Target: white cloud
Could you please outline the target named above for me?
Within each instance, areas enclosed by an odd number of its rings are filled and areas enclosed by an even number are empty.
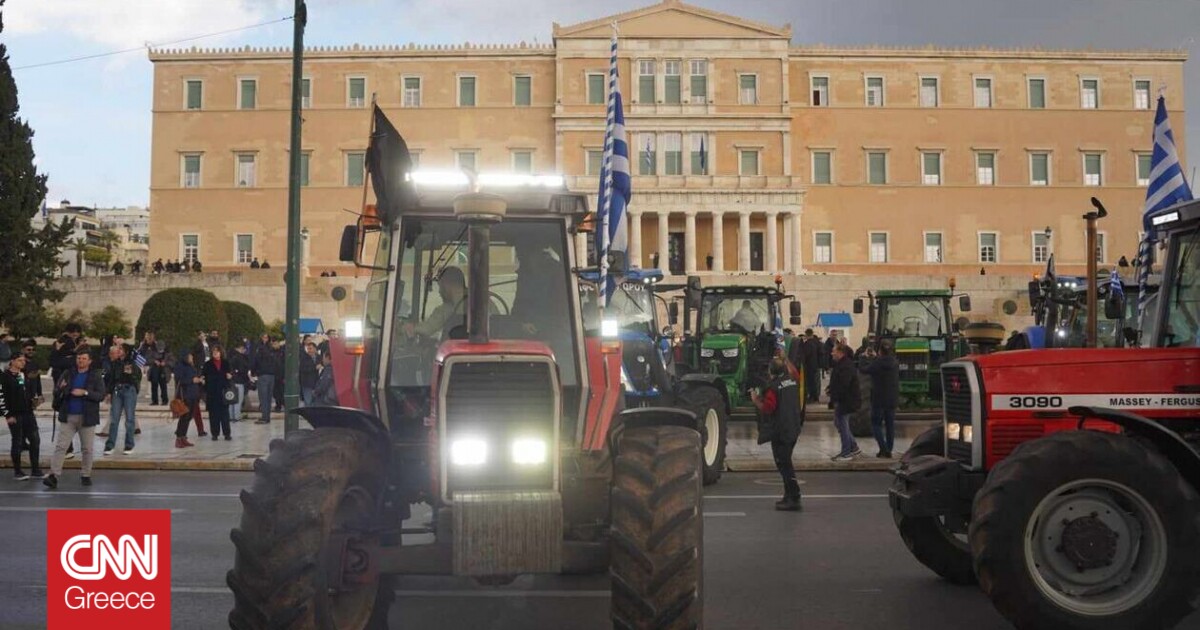
[[[114,48],[136,47],[148,43],[160,43],[213,32],[236,28],[285,16],[290,12],[290,3],[285,0],[9,0],[4,11],[5,32],[19,34],[56,33]]]

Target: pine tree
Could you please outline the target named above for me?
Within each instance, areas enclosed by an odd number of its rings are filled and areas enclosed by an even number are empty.
[[[3,244],[0,248],[0,323],[17,332],[33,329],[44,316],[44,304],[61,300],[64,294],[52,286],[58,269],[58,255],[74,227],[73,222],[58,225],[48,222],[45,227],[35,230],[31,222],[46,197],[46,175],[38,173],[33,163],[32,130],[26,122],[18,118],[19,109],[16,85],[12,75],[6,45],[0,40],[0,233],[3,237]],[[0,0],[0,34],[3,33],[3,0]]]

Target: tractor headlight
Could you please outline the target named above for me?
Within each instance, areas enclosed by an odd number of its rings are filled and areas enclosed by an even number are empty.
[[[513,462],[519,465],[541,465],[546,463],[548,450],[546,441],[542,439],[532,438],[516,439],[512,444],[511,453]]]
[[[971,443],[973,439],[973,427],[970,425],[963,425],[961,430],[962,440],[967,443]]]
[[[715,351],[711,348],[701,348],[700,352],[700,356],[704,358],[709,358],[714,356]]]
[[[946,435],[949,440],[959,440],[961,436],[961,432],[962,426],[957,423],[946,423]]]
[[[451,463],[458,466],[480,466],[487,462],[487,444],[484,440],[476,438],[464,438],[455,440],[451,443],[450,452]]]
[[[736,358],[739,353],[739,348],[732,348],[728,349],[722,351],[722,355],[726,358]]]
[[[604,338],[617,338],[620,334],[620,324],[619,320],[613,319],[604,319],[601,323],[601,336]]]

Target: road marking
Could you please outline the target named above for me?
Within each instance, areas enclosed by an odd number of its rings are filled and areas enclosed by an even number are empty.
[[[239,494],[193,493],[178,493],[138,492],[132,493],[101,491],[90,492],[86,491],[30,490],[32,491],[0,491],[0,495],[22,495],[46,498],[54,496],[86,496],[112,498],[126,497],[144,499],[196,498],[238,498]]]
[[[706,517],[742,517],[746,516],[746,512],[707,512],[707,511],[702,514]]]
[[[803,494],[801,498],[806,499],[873,499],[888,498],[887,494]],[[779,495],[705,495],[705,499],[727,500],[748,499],[777,499]]]

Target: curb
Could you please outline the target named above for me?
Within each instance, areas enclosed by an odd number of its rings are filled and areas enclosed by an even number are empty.
[[[250,459],[232,460],[219,460],[135,459],[117,460],[97,458],[93,463],[93,470],[150,470],[173,471],[252,471],[254,460]],[[78,456],[64,462],[63,469],[80,469],[82,464]],[[5,457],[0,460],[0,469],[12,469],[11,458]],[[42,470],[48,474],[50,467],[48,459],[42,466]]]
[[[792,461],[797,471],[852,472],[888,472],[894,467],[898,460],[894,459],[880,459],[863,457],[849,462],[833,462],[827,459],[797,459]],[[726,467],[731,472],[777,472],[774,462],[770,460],[751,458],[726,459]]]

